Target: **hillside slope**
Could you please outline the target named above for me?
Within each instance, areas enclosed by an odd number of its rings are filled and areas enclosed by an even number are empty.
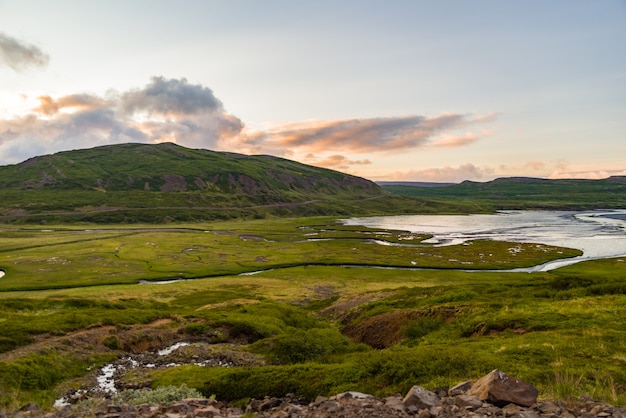
[[[385,213],[399,213],[415,211],[414,207],[424,204],[414,199],[393,197],[369,180],[331,170],[319,168],[272,156],[260,155],[252,156],[199,149],[189,149],[170,143],[156,144],[121,144],[64,152],[32,158],[19,164],[0,167],[0,220],[7,222],[89,221],[98,222],[160,222],[170,220],[205,220],[244,217]]]
[[[373,183],[362,178],[306,165],[272,156],[251,156],[198,149],[189,149],[170,143],[156,144],[126,144],[105,146],[89,149],[65,152],[33,158],[17,165],[0,167],[0,188],[14,188],[21,189],[50,187],[58,189],[75,189],[109,191],[143,190],[147,191],[178,192],[198,190],[228,193],[237,192],[262,199],[282,198],[285,193],[291,192],[311,194],[348,193],[363,196],[381,195],[381,189]]]

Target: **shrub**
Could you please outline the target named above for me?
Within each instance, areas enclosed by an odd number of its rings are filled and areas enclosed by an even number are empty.
[[[186,334],[195,335],[193,336],[201,335],[205,334],[207,332],[208,328],[207,324],[201,323],[191,323],[193,324],[189,324],[184,327],[184,331]]]
[[[416,320],[411,322],[404,328],[403,332],[406,337],[412,339],[417,339],[422,337],[438,329],[442,325],[444,321],[442,318],[434,317],[421,317]]]
[[[167,404],[190,398],[203,398],[202,394],[194,388],[189,388],[184,384],[180,386],[169,386],[159,387],[153,390],[149,389],[134,390],[134,389],[127,390],[117,393],[113,397],[113,402],[133,405],[148,404]]]
[[[121,349],[121,343],[117,336],[111,335],[106,337],[105,337],[103,341],[103,345],[112,350],[117,350]]]
[[[336,330],[328,328],[324,329],[320,328],[315,328],[307,330],[295,330],[287,334],[280,335],[265,341],[260,342],[255,348],[265,348],[271,362],[275,364],[286,364],[301,363],[319,358],[319,357],[337,354],[342,354],[348,352],[351,348],[356,349],[356,345],[352,344],[342,335]]]

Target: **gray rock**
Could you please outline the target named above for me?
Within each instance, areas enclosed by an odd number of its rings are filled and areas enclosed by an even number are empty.
[[[434,393],[420,386],[414,385],[409,391],[403,400],[404,405],[408,408],[414,406],[420,409],[429,409],[434,406],[437,406],[441,404],[441,399]]]
[[[476,396],[480,399],[491,403],[497,406],[504,406],[510,403],[522,406],[529,407],[536,403],[538,394],[538,390],[533,386],[516,378],[510,376],[497,369],[484,376],[474,383],[468,393],[468,395]]]

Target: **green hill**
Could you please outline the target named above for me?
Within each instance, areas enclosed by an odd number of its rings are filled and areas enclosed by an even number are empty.
[[[454,204],[471,203],[489,210],[510,209],[549,209],[582,210],[604,208],[626,208],[626,176],[617,176],[599,180],[577,179],[562,179],[554,180],[522,177],[500,178],[484,183],[468,181],[458,184],[440,187],[421,187],[409,185],[383,185],[382,188],[392,194]]]
[[[368,214],[416,212],[426,203],[417,200],[391,196],[371,181],[336,171],[315,167],[272,156],[262,155],[249,156],[239,154],[186,148],[170,143],[157,144],[121,144],[64,152],[32,158],[19,164],[0,167],[0,220],[7,222],[51,222],[74,221],[105,222],[151,222],[208,220],[244,217]],[[429,212],[440,209],[427,207]]]

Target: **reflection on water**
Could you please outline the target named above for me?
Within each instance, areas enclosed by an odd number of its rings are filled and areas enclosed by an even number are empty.
[[[604,211],[573,212],[559,211],[508,211],[490,215],[421,215],[354,218],[343,221],[347,225],[360,225],[379,228],[406,230],[416,233],[432,234],[433,238],[425,242],[437,245],[451,245],[479,239],[519,242],[531,242],[579,249],[583,251],[583,256],[572,259],[557,261],[533,269],[543,271],[590,259],[617,257],[626,255],[626,210],[608,210]]]

